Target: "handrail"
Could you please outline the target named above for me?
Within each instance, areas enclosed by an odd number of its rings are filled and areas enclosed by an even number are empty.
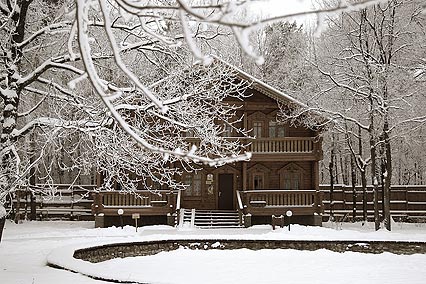
[[[181,200],[182,190],[178,190],[176,205],[176,210],[178,213],[181,208]]]
[[[240,226],[244,225],[243,216],[244,212],[244,208],[243,203],[241,197],[240,191],[238,190],[236,191],[238,206],[238,212],[239,224]]]
[[[243,210],[244,209],[241,197],[240,191],[238,189],[236,192],[237,197],[238,207],[239,210]]]

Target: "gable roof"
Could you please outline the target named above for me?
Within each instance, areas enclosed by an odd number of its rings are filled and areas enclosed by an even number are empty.
[[[303,108],[308,108],[307,105],[292,97],[277,89],[255,77],[235,66],[221,59],[216,56],[213,56],[214,60],[222,64],[235,71],[238,78],[248,81],[252,83],[250,87],[271,98],[275,100],[279,101],[283,103],[292,103]]]

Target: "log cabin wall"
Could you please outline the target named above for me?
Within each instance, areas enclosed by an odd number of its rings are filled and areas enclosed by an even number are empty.
[[[256,174],[264,175],[264,180],[263,189],[286,189],[283,183],[285,168],[288,167],[292,167],[296,172],[300,173],[300,180],[299,189],[303,190],[308,189],[315,189],[313,175],[313,162],[306,161],[304,162],[247,162],[247,176],[246,178],[247,190],[255,189],[254,179]],[[295,188],[289,188],[292,189],[297,189]]]

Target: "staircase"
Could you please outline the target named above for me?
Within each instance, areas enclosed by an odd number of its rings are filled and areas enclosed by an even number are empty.
[[[244,226],[240,225],[238,213],[237,211],[211,210],[181,209],[180,214],[180,220],[179,225],[187,226],[188,223],[191,227],[206,228],[204,229],[219,228],[241,228]]]

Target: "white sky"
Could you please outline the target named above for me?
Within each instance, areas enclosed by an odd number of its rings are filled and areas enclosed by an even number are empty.
[[[260,13],[264,15],[274,16],[278,16],[296,13],[313,9],[313,4],[312,0],[270,0],[264,1],[255,2],[251,4],[253,11],[261,11]],[[301,22],[308,21],[307,17],[303,17],[295,19],[296,21]]]

